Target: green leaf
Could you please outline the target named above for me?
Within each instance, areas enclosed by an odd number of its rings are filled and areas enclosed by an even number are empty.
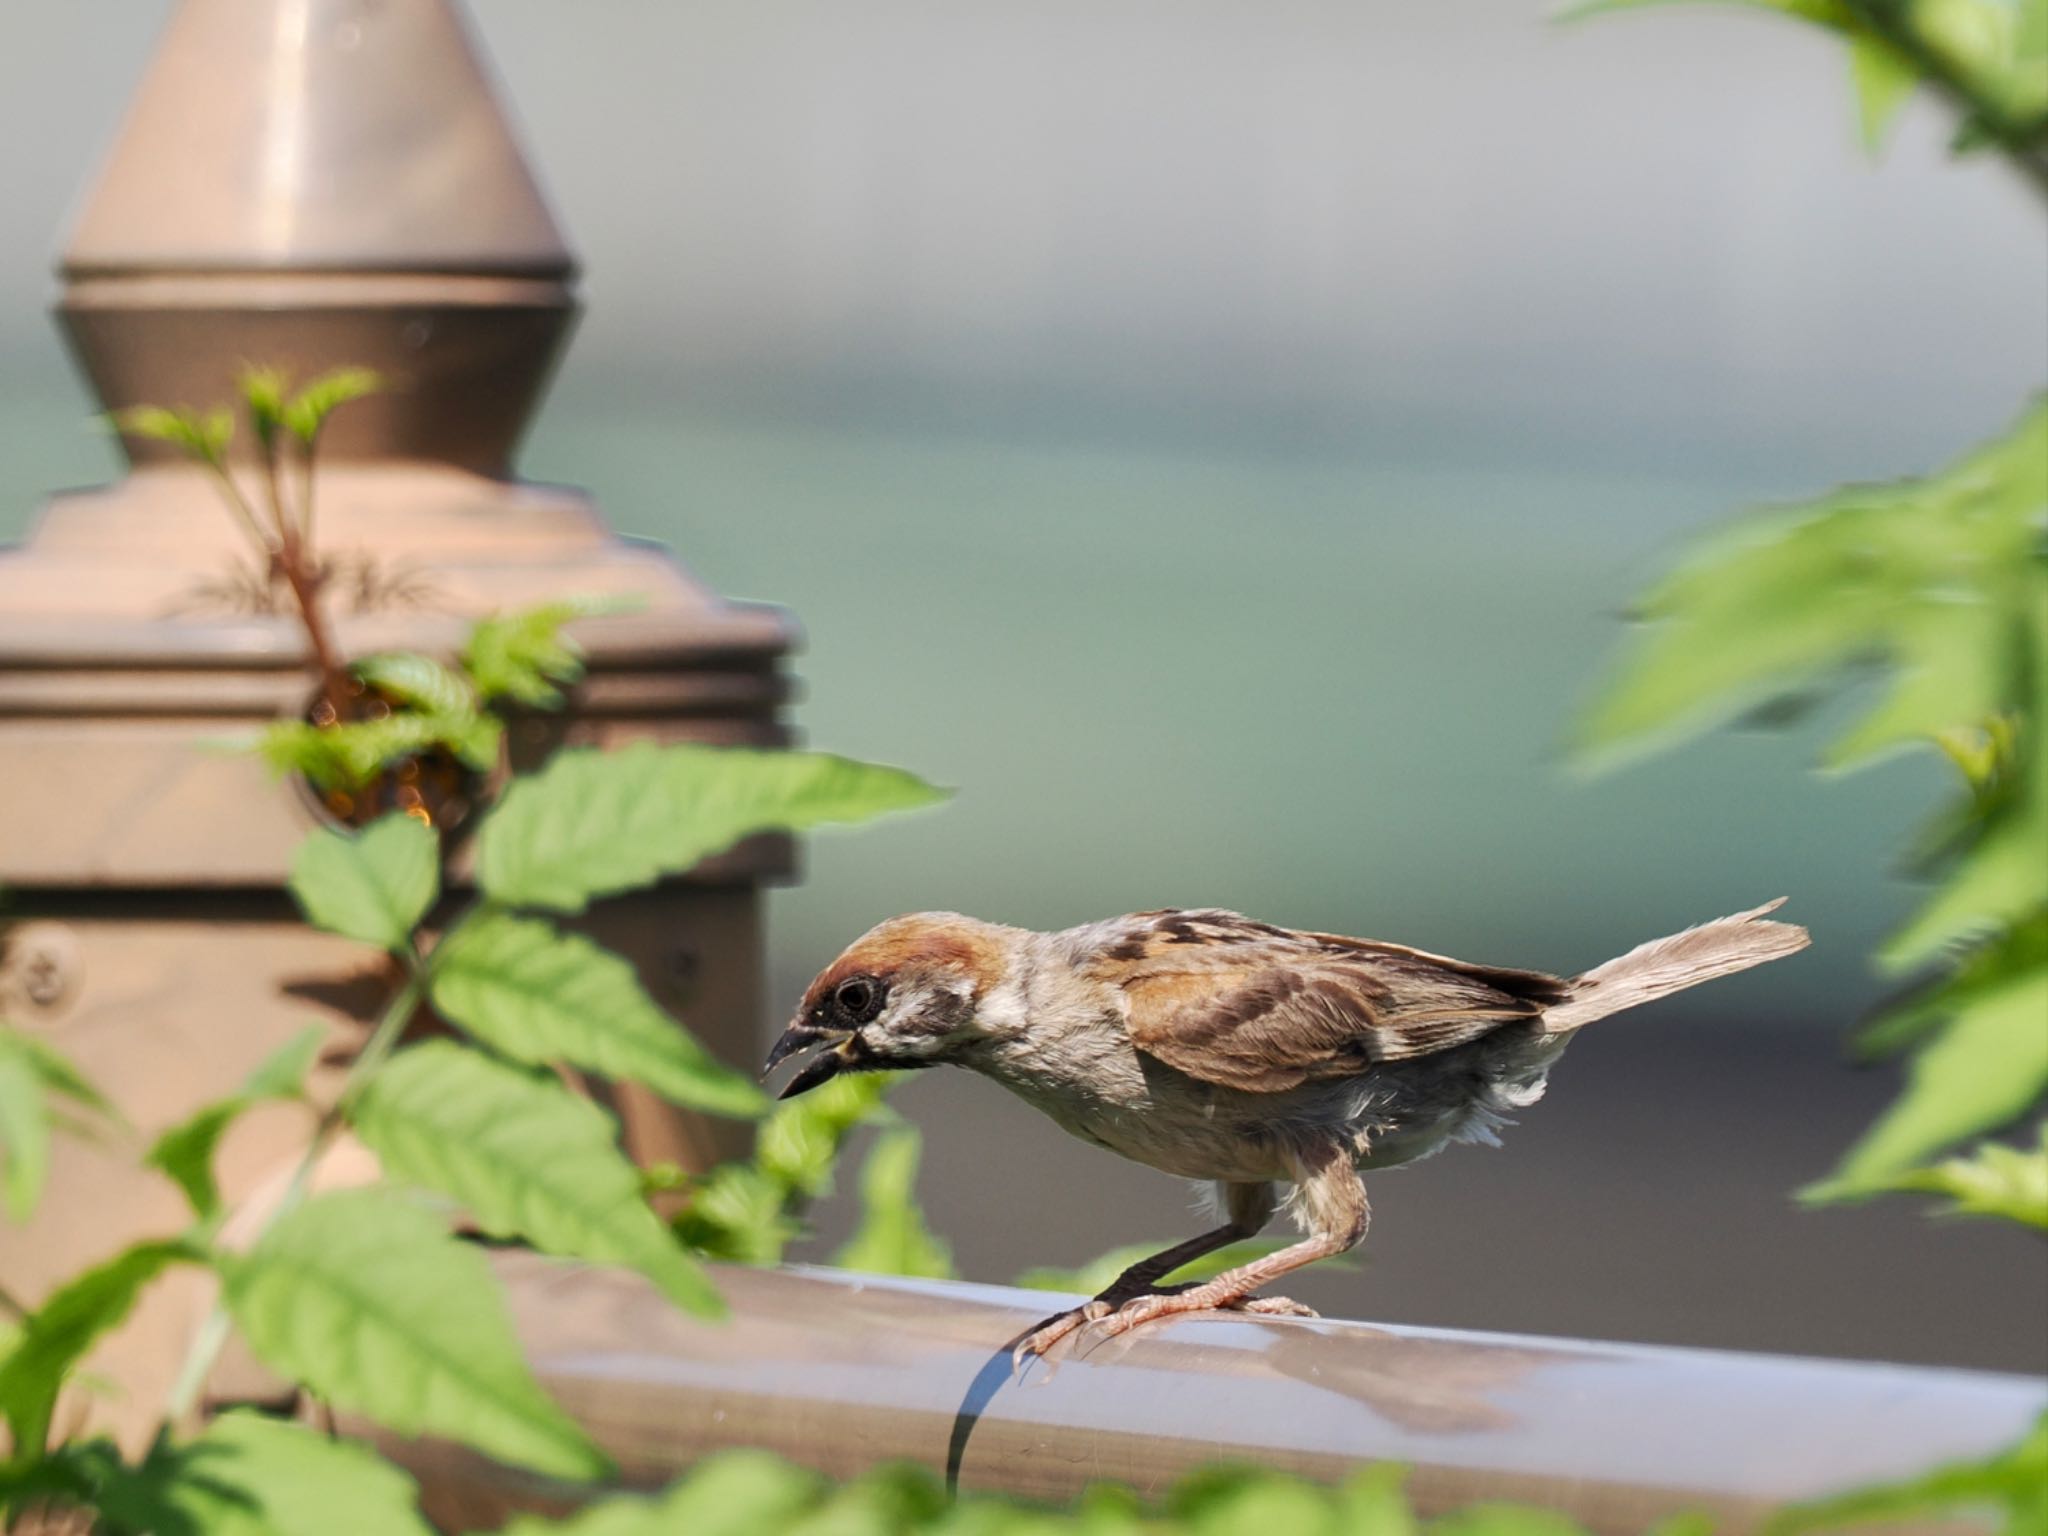
[[[178,1185],[201,1221],[214,1216],[222,1205],[213,1165],[217,1145],[230,1124],[252,1105],[262,1101],[295,1099],[303,1096],[303,1082],[327,1034],[323,1025],[309,1025],[257,1066],[239,1093],[205,1106],[158,1137],[143,1159],[144,1166],[161,1170]]]
[[[13,1349],[0,1364],[0,1415],[11,1427],[14,1445],[40,1447],[44,1444],[55,1399],[69,1373],[103,1335],[125,1321],[143,1287],[172,1264],[203,1261],[203,1256],[182,1240],[140,1242],[72,1279],[54,1292],[24,1321]]]
[[[183,1532],[228,1536],[433,1536],[417,1507],[417,1491],[411,1479],[366,1446],[326,1436],[294,1423],[239,1409],[216,1417],[197,1438],[179,1443],[159,1440],[141,1466],[130,1468],[114,1463],[104,1469],[92,1502],[101,1528],[118,1536],[163,1536]]]
[[[664,875],[680,874],[750,834],[776,830],[800,830],[827,822],[853,822],[938,802],[945,794],[903,770],[823,754],[684,745],[662,747],[642,742],[613,753],[578,748],[559,752],[543,771],[517,780],[485,823],[479,838],[479,877],[486,891],[499,902],[578,912],[596,897],[642,886]]]
[[[2043,1490],[2048,1488],[2048,1415],[2044,1415],[2018,1444],[1989,1458],[1947,1463],[1919,1477],[1862,1489],[1782,1510],[1763,1527],[1767,1536],[1795,1536],[1799,1533],[1883,1521],[1914,1520],[1927,1523],[1924,1517],[1975,1513],[1987,1505],[2003,1508],[2011,1518],[2005,1529],[2009,1536],[2032,1536],[2040,1530],[2039,1519],[2048,1509]]]
[[[863,1124],[894,1119],[883,1100],[904,1074],[876,1072],[841,1076],[798,1098],[778,1103],[758,1131],[754,1159],[757,1168],[777,1186],[800,1200],[818,1199],[831,1192],[837,1158],[851,1132]]]
[[[1891,1180],[1886,1187],[1893,1191],[1933,1193],[1950,1199],[1949,1214],[1997,1217],[2048,1232],[2048,1122],[2043,1122],[2037,1146],[2029,1149],[1986,1142],[1969,1156],[1947,1160],[1928,1168],[1911,1170]]]
[[[287,429],[309,446],[315,441],[328,416],[341,405],[383,390],[384,383],[380,375],[367,368],[341,367],[315,378],[282,407],[281,418]]]
[[[602,1501],[564,1520],[522,1515],[504,1528],[503,1536],[731,1536],[783,1536],[793,1530],[799,1517],[818,1502],[823,1486],[817,1475],[760,1450],[733,1450],[709,1457],[657,1497],[623,1496]]]
[[[4,1155],[4,1192],[8,1217],[16,1223],[24,1223],[34,1214],[47,1178],[50,1134],[42,1082],[24,1056],[9,1052],[7,1035],[0,1035],[0,1155]]]
[[[226,1264],[224,1294],[233,1319],[252,1349],[266,1364],[344,1409],[361,1412],[403,1435],[434,1434],[462,1441],[492,1456],[554,1476],[590,1478],[608,1471],[606,1459],[533,1381],[489,1268],[479,1251],[450,1237],[435,1219],[390,1190],[373,1188],[318,1195],[278,1220],[249,1253]]]
[[[1359,1536],[1415,1536],[1417,1524],[1404,1490],[1409,1469],[1398,1463],[1383,1462],[1369,1465],[1350,1475],[1336,1490],[1340,1527]]]
[[[119,1124],[123,1119],[119,1111],[79,1070],[69,1059],[37,1034],[0,1023],[0,1053],[11,1054],[22,1060],[48,1093],[71,1101],[97,1115]]]
[[[481,773],[494,768],[503,727],[495,717],[472,712],[465,715],[425,714],[402,710],[379,718],[319,727],[303,721],[276,721],[257,736],[257,750],[276,774],[301,774],[322,789],[361,790],[395,762],[443,747]]]
[[[1507,1504],[1484,1503],[1468,1506],[1431,1523],[1429,1527],[1430,1536],[1584,1536],[1584,1527],[1559,1511]]]
[[[1166,1249],[1170,1242],[1133,1243],[1109,1250],[1087,1264],[1074,1268],[1038,1267],[1024,1272],[1014,1283],[1028,1289],[1099,1294],[1132,1265]],[[1288,1240],[1258,1238],[1231,1243],[1209,1255],[1181,1266],[1162,1278],[1162,1284],[1206,1280],[1226,1270],[1276,1252],[1288,1245]]]
[[[394,701],[428,715],[462,718],[477,714],[477,699],[467,679],[429,656],[409,652],[383,652],[364,657],[352,664],[351,670],[362,682]]]
[[[760,1267],[779,1264],[788,1245],[802,1235],[803,1230],[790,1211],[792,1203],[788,1190],[750,1163],[727,1162],[714,1167],[692,1193],[689,1205],[673,1220],[677,1239],[704,1257]]]
[[[1918,84],[1919,76],[1913,64],[1882,39],[1866,34],[1853,37],[1848,45],[1851,77],[1856,98],[1860,133],[1866,151],[1874,155],[1881,149],[1890,126]]]
[[[865,1272],[942,1279],[956,1278],[949,1247],[931,1233],[915,1200],[915,1182],[922,1140],[916,1128],[906,1125],[885,1130],[873,1144],[863,1165],[860,1183],[863,1214],[857,1230],[831,1260],[836,1266]]]
[[[638,601],[589,596],[571,598],[480,620],[473,628],[462,655],[462,662],[480,699],[509,698],[528,707],[551,708],[561,703],[561,687],[577,681],[584,671],[579,647],[562,632],[575,619],[629,611]]]
[[[2048,1087],[2048,969],[2034,969],[1999,985],[1985,985],[1958,998],[1952,1022],[1914,1057],[1906,1090],[1848,1154],[1831,1180],[1812,1193],[1813,1198],[1856,1196],[1884,1186],[1907,1168],[1961,1140],[1999,1128],[2027,1112]]]
[[[289,386],[288,376],[281,370],[273,367],[251,367],[243,369],[238,378],[238,389],[259,439],[267,448],[273,441],[283,421],[285,409],[285,393]]]
[[[1850,487],[1804,505],[1754,516],[1708,544],[1643,602],[1649,623],[1627,664],[1584,719],[1575,744],[1582,761],[1610,762],[1736,718],[1763,701],[1831,677],[1852,662],[1876,658],[1901,675],[1914,699],[1882,707],[1892,715],[1844,751],[1851,756],[1887,745],[1903,726],[1928,731],[1981,725],[1988,678],[2014,682],[2002,637],[1991,656],[1958,666],[1955,651],[1970,635],[2001,637],[2016,631],[2039,602],[2035,554],[2048,504],[2048,404],[2035,404],[2009,433],[1933,477],[1891,485]]]
[[[561,932],[546,922],[484,909],[462,922],[432,953],[429,992],[435,1009],[499,1052],[530,1064],[567,1062],[609,1078],[641,1082],[676,1103],[720,1115],[746,1119],[761,1112],[768,1100],[756,1083],[713,1057],[645,993],[629,963],[582,937]]]
[[[431,829],[409,816],[394,812],[355,834],[322,828],[303,840],[293,860],[290,888],[309,921],[326,930],[400,954],[410,948],[413,932],[439,894],[439,842]]]
[[[188,456],[217,468],[222,467],[233,433],[233,415],[222,408],[202,414],[186,409],[176,410],[144,405],[112,413],[110,419],[121,435],[163,442],[182,449]]]
[[[699,1266],[687,1255],[642,1197],[638,1172],[617,1148],[615,1125],[598,1106],[569,1092],[554,1079],[512,1068],[450,1041],[431,1041],[401,1052],[371,1078],[353,1112],[354,1127],[389,1174],[450,1195],[493,1237],[523,1239],[549,1254],[633,1268],[654,1282],[678,1306],[701,1317],[721,1316],[724,1303]]]

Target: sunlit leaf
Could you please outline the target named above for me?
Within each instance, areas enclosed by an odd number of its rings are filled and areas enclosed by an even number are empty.
[[[1856,98],[1860,131],[1865,150],[1874,154],[1882,148],[1889,127],[1918,84],[1918,71],[1886,41],[1865,34],[1854,37],[1849,44],[1851,78]]]
[[[158,1441],[140,1466],[126,1467],[113,1460],[99,1475],[92,1500],[100,1529],[114,1536],[365,1536],[432,1536],[417,1507],[417,1490],[409,1477],[365,1445],[321,1434],[301,1425],[243,1410],[224,1413],[188,1442]]]
[[[282,370],[272,367],[251,367],[243,370],[237,379],[238,389],[259,440],[268,446],[283,423],[289,379]]]
[[[224,410],[215,410],[204,414],[145,405],[114,412],[110,418],[117,430],[126,436],[167,443],[180,449],[194,459],[218,467],[222,465],[233,434],[233,416]]]
[[[743,1118],[761,1113],[768,1101],[756,1082],[712,1057],[647,995],[629,963],[585,938],[561,932],[547,922],[485,909],[462,922],[432,954],[429,992],[436,1009],[500,1053],[531,1064],[566,1062],[609,1078],[641,1082],[674,1102],[711,1113]]]
[[[922,1139],[915,1128],[904,1124],[886,1130],[872,1143],[860,1175],[861,1220],[851,1239],[832,1257],[837,1267],[872,1273],[943,1279],[955,1278],[950,1249],[930,1232],[915,1199],[915,1183]]]
[[[205,1220],[218,1212],[222,1202],[213,1164],[217,1145],[231,1123],[257,1102],[302,1098],[304,1080],[327,1033],[323,1025],[309,1025],[260,1063],[238,1093],[205,1106],[160,1135],[143,1158],[144,1166],[159,1169],[181,1188],[197,1216]]]
[[[1995,1217],[2048,1232],[2048,1123],[2042,1125],[2037,1145],[2028,1148],[1985,1142],[1969,1156],[1949,1159],[1926,1168],[1911,1170],[1892,1179],[1885,1187],[1893,1191],[1930,1193],[1946,1197],[1950,1214]]]
[[[478,700],[466,678],[431,657],[411,652],[383,652],[367,656],[353,663],[350,670],[362,681],[385,696],[425,714],[461,718],[476,714]]]
[[[821,1198],[831,1191],[834,1167],[847,1138],[855,1128],[879,1119],[893,1120],[883,1101],[903,1073],[865,1073],[842,1075],[797,1098],[778,1103],[758,1131],[754,1159],[760,1170],[780,1187],[802,1200]]]
[[[372,370],[359,367],[342,367],[317,377],[311,381],[282,407],[281,418],[287,428],[304,443],[310,444],[316,439],[328,416],[343,404],[380,391],[384,386],[381,377]]]
[[[249,1253],[226,1265],[224,1294],[237,1328],[263,1362],[339,1407],[363,1413],[402,1435],[434,1434],[461,1441],[500,1459],[557,1476],[585,1478],[604,1474],[608,1462],[530,1376],[490,1269],[478,1249],[453,1239],[434,1218],[386,1188],[320,1194],[278,1220]]]
[[[403,952],[411,945],[413,932],[439,894],[439,843],[431,828],[408,816],[394,812],[354,834],[328,828],[317,829],[301,843],[293,859],[290,888],[309,921],[323,929],[391,951]]]
[[[447,1041],[430,1041],[401,1052],[370,1079],[353,1112],[354,1127],[388,1173],[452,1196],[491,1236],[525,1240],[545,1252],[596,1263],[627,1265],[654,1281],[675,1304],[700,1316],[718,1316],[724,1305],[715,1288],[642,1198],[637,1171],[618,1149],[616,1127],[603,1111],[550,1077],[528,1073]]]
[[[637,601],[602,597],[577,597],[484,618],[474,626],[462,654],[462,663],[480,699],[509,698],[528,707],[553,708],[561,702],[561,688],[580,679],[583,669],[580,649],[563,631],[575,619],[628,611],[638,606]]]
[[[2048,508],[2048,405],[2036,404],[2008,434],[1929,479],[1845,489],[1806,505],[1754,516],[1706,545],[1644,601],[1648,623],[1629,660],[1580,726],[1577,749],[1584,758],[1608,762],[1732,720],[1765,699],[1833,677],[1850,661],[1879,660],[1900,668],[1912,701],[1882,705],[1880,722],[1847,755],[1888,746],[1904,723],[1928,731],[1981,725],[1988,676],[2004,676],[2005,644],[1975,664],[1957,662],[1965,628],[2000,637],[2020,623],[2034,591],[2032,569]],[[1951,708],[1945,722],[1938,704],[1945,687]]]
[[[673,1227],[678,1240],[704,1257],[755,1266],[770,1266],[780,1262],[788,1245],[802,1235],[803,1228],[791,1213],[790,1191],[750,1163],[730,1162],[717,1165],[694,1188],[688,1205],[674,1218]]]
[[[1906,1090],[1846,1156],[1838,1172],[1814,1194],[1822,1196],[1854,1195],[1890,1181],[1904,1170],[1962,1140],[2006,1125],[2033,1108],[2048,1085],[2048,969],[2036,969],[1966,994],[1956,1002],[1951,1022],[1913,1057]]]
[[[50,1132],[42,1082],[24,1058],[8,1051],[6,1037],[0,1034],[0,1158],[4,1158],[4,1191],[7,1216],[16,1223],[27,1222],[38,1204],[47,1178]]]
[[[56,1397],[68,1374],[102,1336],[125,1321],[142,1289],[172,1264],[201,1261],[204,1257],[183,1241],[146,1241],[132,1246],[60,1286],[23,1322],[12,1350],[0,1362],[0,1416],[9,1424],[16,1446],[42,1446]]]
[[[775,830],[800,830],[829,822],[854,822],[939,801],[944,793],[905,771],[821,753],[641,743],[613,752],[579,749],[560,751],[542,771],[515,781],[479,835],[478,878],[496,901],[576,912],[596,897],[642,886],[664,875],[680,874],[750,834]]]
[[[302,721],[278,721],[265,728],[257,737],[257,749],[275,773],[300,773],[321,789],[360,790],[393,764],[436,748],[446,748],[480,773],[495,766],[503,725],[491,715],[478,713],[444,715],[402,710],[378,718],[321,727]]]

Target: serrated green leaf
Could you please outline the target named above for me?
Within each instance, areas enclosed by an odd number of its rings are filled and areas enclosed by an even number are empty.
[[[218,1143],[229,1126],[246,1110],[257,1102],[301,1097],[305,1075],[309,1071],[327,1032],[322,1025],[309,1025],[258,1065],[238,1093],[207,1105],[157,1137],[143,1159],[144,1166],[158,1169],[179,1186],[197,1216],[205,1221],[221,1208],[221,1197],[213,1166]]]
[[[432,954],[429,993],[436,1010],[497,1051],[529,1064],[569,1063],[609,1078],[641,1082],[675,1103],[733,1118],[750,1118],[766,1108],[766,1096],[755,1082],[711,1056],[646,994],[629,963],[582,937],[561,932],[547,922],[483,909],[460,924]]]
[[[440,715],[402,710],[374,719],[320,727],[303,721],[277,721],[260,732],[256,748],[275,773],[300,773],[321,789],[360,790],[397,761],[444,747],[481,773],[495,766],[503,723],[486,714]]]
[[[1900,749],[1936,741],[1962,721],[1977,722],[1993,716],[2009,701],[2012,683],[2006,655],[2011,629],[2011,614],[1984,601],[1932,602],[1898,621],[1892,637],[1893,684],[1881,703],[1828,748],[1822,762],[1831,772],[1858,769]]]
[[[7,1052],[5,1036],[0,1036],[0,1157],[4,1157],[4,1188],[7,1216],[16,1223],[26,1223],[36,1209],[47,1178],[50,1132],[42,1082],[24,1058]]]
[[[351,671],[368,686],[396,701],[425,714],[459,718],[475,715],[479,704],[467,679],[431,657],[411,652],[383,652],[364,657],[352,664]]]
[[[114,1461],[101,1469],[92,1498],[98,1524],[110,1536],[175,1536],[175,1532],[218,1536],[432,1536],[417,1507],[417,1491],[411,1479],[365,1445],[326,1436],[294,1423],[239,1409],[219,1416],[190,1442],[158,1441],[142,1464],[131,1468]]]
[[[1900,1175],[1884,1186],[1891,1191],[1930,1193],[1948,1198],[1950,1214],[1993,1217],[2048,1231],[2048,1122],[2043,1123],[2036,1145],[2030,1149],[1986,1142],[1967,1157],[1954,1158]]]
[[[489,1268],[479,1251],[452,1238],[435,1219],[390,1190],[373,1188],[318,1195],[277,1221],[249,1253],[226,1265],[224,1295],[236,1325],[260,1360],[338,1406],[363,1413],[403,1435],[434,1434],[461,1441],[501,1459],[558,1477],[590,1478],[609,1470],[605,1457],[533,1381]]]
[[[1919,74],[1913,64],[1884,40],[1865,34],[1852,37],[1848,45],[1852,85],[1855,93],[1860,134],[1865,150],[1874,155],[1881,149],[1890,126],[1918,84]]]
[[[286,427],[305,444],[311,445],[316,439],[328,416],[343,404],[381,391],[385,387],[381,376],[366,367],[341,367],[314,378],[281,408],[281,419]]]
[[[865,1073],[840,1076],[801,1097],[777,1103],[757,1134],[754,1163],[767,1178],[799,1200],[818,1199],[831,1192],[838,1155],[853,1130],[870,1122],[895,1118],[885,1105],[885,1096],[904,1075],[900,1073]]]
[[[430,1041],[401,1052],[372,1077],[353,1110],[354,1127],[390,1175],[442,1192],[462,1205],[485,1232],[497,1237],[523,1239],[547,1253],[636,1269],[679,1306],[699,1316],[721,1316],[724,1303],[700,1267],[685,1253],[642,1197],[637,1171],[617,1148],[615,1125],[601,1109],[547,1077],[519,1070],[449,1041]]]
[[[222,464],[233,433],[232,414],[217,410],[202,415],[188,410],[177,410],[145,405],[114,412],[109,419],[120,433],[127,436],[163,442],[179,448],[192,458],[218,467]]]
[[[1129,1267],[1173,1245],[1167,1242],[1129,1244],[1114,1248],[1076,1268],[1036,1267],[1019,1275],[1014,1283],[1023,1288],[1095,1295],[1104,1290]],[[1169,1272],[1160,1283],[1207,1280],[1235,1266],[1261,1258],[1288,1245],[1287,1240],[1259,1238],[1235,1242]]]
[[[203,1261],[203,1256],[182,1240],[140,1242],[72,1279],[51,1294],[23,1323],[14,1347],[0,1363],[0,1417],[10,1425],[15,1446],[43,1446],[56,1397],[69,1373],[100,1338],[125,1320],[144,1286],[173,1264]]]
[[[759,1450],[734,1450],[705,1459],[663,1493],[654,1497],[622,1496],[606,1500],[561,1521],[535,1516],[520,1516],[504,1528],[503,1536],[730,1536],[784,1536],[795,1529],[798,1518],[817,1503],[824,1486],[816,1474]]]
[[[439,842],[431,829],[409,816],[396,812],[353,834],[325,828],[314,831],[301,844],[293,860],[290,888],[309,921],[326,930],[402,954],[411,945],[413,932],[439,894]]]
[[[260,441],[267,445],[271,443],[282,423],[285,410],[285,393],[289,386],[288,376],[281,370],[273,367],[251,367],[243,369],[237,380],[238,390]]]
[[[1884,1184],[1906,1169],[1961,1140],[2000,1128],[2029,1111],[2048,1087],[2048,970],[2036,970],[1966,995],[1955,1004],[1953,1021],[1914,1057],[1905,1091],[1847,1155],[1838,1171],[1818,1193],[1826,1196],[1855,1195]]]
[[[1947,1463],[1921,1476],[1899,1482],[1861,1489],[1782,1510],[1763,1527],[1766,1536],[1794,1536],[1804,1532],[1929,1516],[1975,1514],[1987,1505],[2007,1511],[2006,1536],[2038,1536],[2044,1489],[2048,1489],[2048,1415],[2044,1415],[2018,1444],[1991,1457]]]
[[[937,802],[945,793],[902,770],[824,754],[641,743],[613,752],[577,748],[559,752],[541,772],[516,780],[484,825],[479,837],[479,879],[493,900],[578,913],[595,897],[643,886],[662,876],[680,874],[750,834],[778,830],[801,830],[829,822],[853,822]]]
[[[869,1150],[860,1177],[862,1212],[860,1225],[831,1261],[838,1267],[872,1273],[940,1279],[956,1278],[949,1247],[931,1233],[915,1200],[915,1184],[922,1139],[915,1127],[903,1125],[884,1130]]]
[[[1986,633],[2008,633],[2032,600],[2036,553],[2048,512],[2048,405],[2035,404],[2007,434],[1933,477],[1891,485],[1850,487],[1804,505],[1754,516],[1707,544],[1644,601],[1649,626],[1614,682],[1600,696],[1579,729],[1576,749],[1583,760],[1610,762],[1734,719],[1764,700],[1830,678],[1852,661],[1877,660],[1911,670],[1925,663],[1930,629],[1956,607],[1982,607],[2005,618],[1986,620]],[[1975,682],[1957,693],[1949,725],[1968,729],[1981,724],[1983,699]],[[2003,667],[2003,650],[1988,664]]]
[[[788,1246],[803,1234],[803,1228],[791,1213],[788,1191],[748,1163],[729,1162],[714,1167],[693,1190],[688,1206],[674,1218],[673,1228],[679,1241],[706,1258],[763,1267],[779,1264]]]
[[[583,669],[580,649],[563,631],[575,619],[630,611],[638,601],[583,595],[504,614],[489,615],[474,626],[462,654],[462,662],[480,699],[487,701],[506,697],[531,708],[553,708],[561,702],[561,688],[581,678]]]

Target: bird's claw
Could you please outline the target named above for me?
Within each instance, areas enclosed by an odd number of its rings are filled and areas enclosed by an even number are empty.
[[[1021,1370],[1032,1355],[1044,1356],[1056,1345],[1078,1330],[1093,1327],[1106,1339],[1118,1337],[1146,1323],[1169,1316],[1202,1312],[1238,1312],[1255,1315],[1315,1318],[1319,1316],[1313,1309],[1284,1297],[1241,1296],[1204,1304],[1187,1305],[1178,1299],[1197,1287],[1185,1285],[1162,1289],[1119,1301],[1102,1296],[1051,1320],[1019,1341],[1012,1353],[1013,1373]]]

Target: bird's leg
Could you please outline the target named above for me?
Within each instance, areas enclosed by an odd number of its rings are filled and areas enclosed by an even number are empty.
[[[1365,1191],[1346,1149],[1327,1142],[1302,1159],[1296,1182],[1310,1234],[1302,1241],[1218,1275],[1210,1281],[1189,1288],[1135,1297],[1095,1323],[1107,1337],[1114,1337],[1156,1319],[1184,1313],[1231,1308],[1274,1314],[1306,1311],[1280,1298],[1254,1298],[1254,1290],[1310,1263],[1346,1251],[1363,1239],[1370,1219]]]
[[[1274,1212],[1275,1202],[1270,1183],[1222,1185],[1229,1220],[1224,1225],[1145,1258],[1127,1268],[1088,1304],[1055,1317],[1020,1341],[1013,1351],[1013,1365],[1019,1366],[1030,1354],[1041,1354],[1084,1324],[1104,1319],[1133,1299],[1154,1292],[1165,1275],[1234,1242],[1254,1237]]]

